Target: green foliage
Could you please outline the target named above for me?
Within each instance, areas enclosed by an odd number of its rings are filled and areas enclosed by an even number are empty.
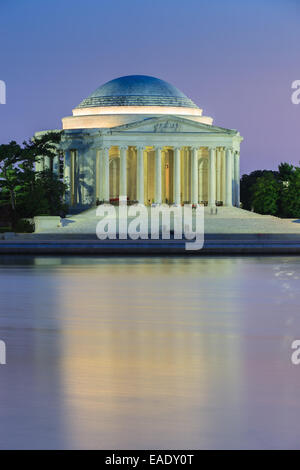
[[[34,137],[28,142],[24,142],[24,148],[25,162],[30,166],[31,163],[39,162],[41,157],[49,157],[50,161],[50,168],[53,172],[53,161],[57,153],[57,146],[60,142],[61,138],[61,132],[57,131],[52,131],[50,132],[46,132],[38,137]]]
[[[287,163],[281,163],[278,168],[278,178],[281,182],[285,182],[288,181],[292,177],[294,169],[294,166]]]
[[[11,226],[0,226],[0,233],[10,232],[11,230]]]
[[[252,188],[252,203],[254,211],[258,213],[263,214],[276,215],[278,210],[279,186],[278,182],[275,177],[272,173],[266,173],[257,179]]]
[[[247,210],[252,210],[253,206],[252,199],[253,201],[253,187],[257,179],[262,176],[266,173],[270,173],[266,170],[256,170],[248,175],[246,174],[243,175],[240,182],[240,194],[242,205],[243,208]]]
[[[248,175],[244,175],[241,179],[241,200],[243,209],[252,210],[259,213],[274,215],[285,218],[300,218],[300,168],[287,163],[281,163],[278,168],[278,171],[270,171],[266,170],[253,172]]]
[[[30,233],[34,232],[34,226],[30,221],[22,219],[20,219],[15,223],[14,230],[15,232],[20,233]]]
[[[63,195],[66,188],[64,183],[54,174],[49,170],[36,173],[34,184],[32,188],[28,186],[19,199],[19,212],[24,217],[33,217],[36,215],[58,215],[63,212],[66,212],[67,208],[63,202]]]
[[[18,192],[20,192],[22,188],[22,177],[20,169],[17,167],[22,158],[22,148],[14,141],[12,141],[8,144],[4,144],[0,145],[0,180],[1,202],[8,202],[11,208],[11,222],[14,224],[17,218],[16,207],[16,200]]]
[[[288,181],[284,182],[281,189],[281,197],[280,212],[281,217],[290,218],[300,218],[300,168],[296,167],[292,172],[289,177]]]
[[[18,226],[18,222],[20,218],[31,218],[37,215],[43,214],[50,215],[58,215],[67,211],[67,207],[63,204],[63,195],[66,188],[65,185],[52,170],[54,164],[50,165],[51,169],[35,173],[35,163],[39,160],[41,156],[48,156],[52,162],[57,153],[57,145],[60,139],[60,132],[54,133],[47,133],[38,138],[34,138],[28,143],[24,142],[22,147],[13,141],[5,145],[0,145],[0,206],[5,207],[9,206],[9,211],[5,212],[9,214],[9,220],[14,227]]]

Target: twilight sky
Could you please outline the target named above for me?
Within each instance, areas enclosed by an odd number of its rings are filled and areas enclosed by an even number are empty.
[[[291,103],[291,83],[300,78],[300,0],[66,0],[0,0],[0,79],[7,83],[7,105],[0,105],[0,144],[13,139],[22,142],[39,130],[61,128],[61,118],[71,114],[71,110],[100,85],[119,76],[133,74],[153,75],[175,85],[202,108],[205,114],[214,117],[214,124],[239,130],[244,139],[241,148],[241,173],[261,168],[275,168],[282,160],[297,164],[300,159],[300,106]]]

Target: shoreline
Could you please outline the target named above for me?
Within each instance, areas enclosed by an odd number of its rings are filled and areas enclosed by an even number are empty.
[[[203,248],[199,250],[186,250],[185,244],[188,240],[183,239],[177,240],[172,239],[168,240],[129,240],[100,240],[86,236],[63,237],[50,237],[32,234],[25,237],[18,235],[13,238],[0,241],[0,254],[7,254],[22,255],[26,254],[35,255],[43,254],[52,255],[98,255],[102,256],[113,255],[128,255],[132,256],[143,255],[173,255],[194,256],[217,255],[250,255],[254,254],[273,255],[279,254],[300,255],[300,234],[205,234]]]

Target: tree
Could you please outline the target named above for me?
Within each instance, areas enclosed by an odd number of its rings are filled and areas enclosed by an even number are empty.
[[[53,173],[53,161],[56,156],[58,151],[57,147],[61,140],[61,131],[50,131],[42,134],[36,137],[34,137],[28,142],[24,142],[24,149],[25,159],[31,161],[37,162],[43,157],[48,157],[50,160],[50,169]]]
[[[22,182],[22,177],[20,169],[17,167],[22,158],[22,148],[14,141],[12,141],[8,144],[4,144],[0,145],[0,179],[1,199],[8,202],[11,209],[12,219],[13,223],[17,217],[17,193],[21,190]]]
[[[277,215],[279,194],[280,187],[278,181],[272,172],[268,172],[258,178],[253,186],[253,199],[252,197],[253,208],[255,212],[262,214]]]
[[[273,174],[273,172],[266,170],[257,170],[250,173],[249,175],[245,174],[242,177],[240,183],[240,196],[243,209],[248,210],[253,210],[253,194],[254,186],[258,178],[264,175],[269,173]]]
[[[19,199],[18,212],[21,217],[33,217],[37,215],[59,215],[67,212],[67,208],[64,203],[63,196],[67,186],[61,181],[55,173],[48,169],[35,174],[35,179],[33,188],[28,187],[24,187],[24,191],[22,195]]]
[[[294,166],[290,164],[286,163],[281,163],[278,168],[278,177],[281,182],[288,182],[292,176],[294,171]]]
[[[53,160],[57,153],[57,145],[60,140],[60,132],[43,134],[43,135],[28,142],[24,142],[22,147],[13,141],[6,145],[0,145],[0,203],[10,207],[10,220],[12,227],[16,226],[19,218],[29,218],[39,215],[58,215],[67,210],[63,200],[63,196],[66,189],[65,185],[53,171]],[[39,172],[35,172],[35,163],[42,156],[47,156],[52,160],[51,169]]]
[[[280,195],[280,216],[287,218],[300,218],[300,167],[295,167],[289,176],[289,179],[282,184]]]

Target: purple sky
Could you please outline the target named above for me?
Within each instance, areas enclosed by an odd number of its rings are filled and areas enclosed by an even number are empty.
[[[0,144],[13,139],[21,141],[28,138],[36,131],[61,127],[61,118],[71,114],[72,108],[104,82],[122,75],[137,74],[152,75],[171,82],[204,109],[204,114],[212,116],[216,125],[238,129],[244,138],[241,150],[241,172],[247,172],[261,168],[275,168],[282,160],[297,164],[300,159],[300,106],[291,103],[291,83],[300,78],[300,0],[96,0],[0,0],[1,29],[0,34],[0,80],[5,80],[7,87],[7,105],[0,105]]]

